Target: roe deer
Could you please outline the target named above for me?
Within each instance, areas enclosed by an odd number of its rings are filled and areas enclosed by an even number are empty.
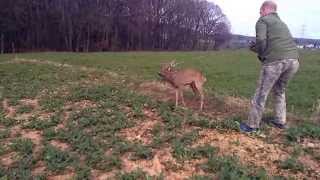
[[[203,108],[204,98],[203,85],[206,81],[206,79],[203,74],[199,71],[195,69],[190,68],[188,69],[183,69],[179,70],[175,69],[176,64],[173,60],[171,63],[162,64],[160,72],[158,73],[161,78],[171,84],[175,89],[175,105],[177,108],[178,104],[179,95],[180,93],[182,103],[185,107],[186,105],[184,100],[183,91],[183,87],[186,86],[190,86],[194,93],[200,95],[200,110],[201,112]]]

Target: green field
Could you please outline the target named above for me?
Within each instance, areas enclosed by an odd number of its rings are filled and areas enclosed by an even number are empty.
[[[103,53],[37,53],[17,54],[18,58],[22,58],[44,60],[48,60],[63,63],[97,68],[102,70],[111,71],[131,77],[138,80],[147,80],[158,79],[157,74],[161,62],[167,62],[174,59],[181,63],[181,67],[194,67],[202,70],[205,74],[208,80],[206,87],[207,92],[222,95],[235,96],[249,98],[253,95],[259,73],[259,63],[254,54],[245,50],[231,50],[227,51],[207,52],[147,52]],[[288,107],[289,111],[298,115],[308,116],[313,111],[318,99],[320,99],[320,87],[318,83],[320,82],[320,51],[303,51],[301,54],[301,67],[298,73],[292,81],[287,91]],[[0,60],[11,59],[7,56],[1,56]]]
[[[254,91],[259,72],[259,63],[253,54],[245,50],[229,51],[211,52],[133,52],[87,53],[24,53],[13,55],[0,55],[0,62],[0,179],[121,179],[125,180],[144,179],[188,179],[192,180],[213,179],[287,179],[320,178],[319,166],[320,162],[320,127],[318,122],[311,122],[309,118],[316,108],[320,90],[320,51],[305,51],[301,53],[301,69],[288,88],[288,108],[298,122],[292,123],[289,129],[280,131],[264,123],[258,133],[245,135],[239,132],[239,123],[245,118],[247,109],[241,102],[248,102]],[[168,62],[174,59],[179,63],[181,67],[194,67],[203,71],[208,80],[206,86],[207,106],[204,113],[197,111],[194,107],[184,108],[174,108],[173,99],[165,101],[155,96],[142,94],[141,84],[160,81],[157,75],[161,63]],[[228,104],[225,100],[228,96],[240,99],[240,104]],[[191,97],[187,92],[187,100]]]

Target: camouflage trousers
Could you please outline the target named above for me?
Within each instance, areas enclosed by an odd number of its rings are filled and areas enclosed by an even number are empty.
[[[263,65],[260,74],[260,76],[255,94],[251,102],[251,106],[247,123],[251,128],[259,128],[265,106],[267,99],[268,95],[272,89],[274,97],[274,101],[275,121],[282,124],[286,124],[286,99],[285,92],[287,85],[289,81],[298,70],[299,68],[299,61],[295,59],[287,59],[283,60],[266,64]]]

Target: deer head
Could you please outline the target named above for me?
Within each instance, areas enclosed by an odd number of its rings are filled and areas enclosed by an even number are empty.
[[[173,61],[172,61],[169,63],[165,63],[161,65],[161,68],[159,73],[158,71],[159,76],[164,77],[165,77],[170,73],[175,71],[175,67],[178,65],[175,61],[174,59]]]

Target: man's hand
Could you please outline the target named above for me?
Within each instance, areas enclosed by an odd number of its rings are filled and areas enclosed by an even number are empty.
[[[254,41],[250,41],[249,44],[249,49],[254,52],[256,52],[256,43]]]

